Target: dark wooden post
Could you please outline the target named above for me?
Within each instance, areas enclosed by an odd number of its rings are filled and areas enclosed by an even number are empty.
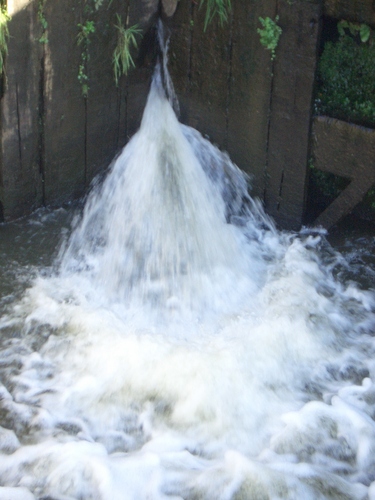
[[[289,229],[299,229],[301,225],[305,206],[311,113],[313,90],[315,76],[321,5],[319,1],[298,0],[294,2],[279,0],[278,5],[279,24],[283,31],[276,52],[271,106],[268,149],[267,182],[265,198],[266,209],[281,227]]]
[[[176,12],[170,24],[172,32],[170,56],[170,66],[172,77],[181,106],[181,121],[198,129],[202,134],[206,135],[221,148],[227,150],[233,161],[241,168],[252,175],[252,194],[263,198],[267,147],[268,123],[272,74],[269,53],[261,46],[257,29],[260,25],[259,18],[269,16],[274,18],[276,14],[276,0],[247,0],[232,2],[232,9],[228,22],[221,26],[216,18],[204,32],[204,6],[200,9],[194,2],[182,1],[178,2]]]
[[[363,198],[371,187],[375,184],[375,129],[370,129],[327,117],[322,116],[315,118],[313,126],[313,143],[312,152],[314,165],[317,169],[350,179],[350,183],[316,220],[315,224],[320,225],[328,229],[346,215],[350,213]]]
[[[42,201],[42,179],[39,167],[40,145],[39,110],[40,65],[41,47],[38,41],[40,34],[37,24],[37,5],[23,0],[14,0],[10,12],[12,19],[9,24],[10,37],[8,43],[9,52],[6,61],[5,73],[2,78],[3,82],[3,93],[0,104],[1,120],[1,139],[0,192],[1,216],[7,219],[21,216],[40,205]]]
[[[324,15],[339,19],[345,19],[345,20],[375,25],[375,5],[374,0],[324,0]]]
[[[78,72],[81,61],[81,52],[85,49],[77,44],[78,24],[85,21],[81,5],[71,1],[47,2],[45,4],[45,16],[48,23],[48,42],[44,47],[43,73],[44,77],[44,85],[42,98],[44,103],[43,130],[44,134],[44,148],[42,162],[42,166],[44,173],[44,203],[49,204],[59,205],[63,202],[83,194],[85,186],[85,128],[86,114],[81,85],[78,79]]]
[[[261,44],[257,28],[261,27],[258,17],[275,19],[277,7],[277,0],[267,0],[260,2],[255,0],[243,2],[239,1],[233,2],[233,20],[231,70],[229,83],[228,114],[228,150],[233,161],[242,169],[251,175],[251,194],[263,200],[265,187],[265,173],[267,158],[267,150],[270,98],[272,83],[272,64],[270,53]]]

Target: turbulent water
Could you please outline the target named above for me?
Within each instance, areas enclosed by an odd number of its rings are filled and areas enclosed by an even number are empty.
[[[82,214],[75,218],[70,236],[70,212],[40,212],[28,220],[0,227],[2,265],[0,339],[0,499],[98,499],[102,500],[181,499],[375,499],[375,340],[373,263],[363,264],[365,250],[340,254],[332,249],[321,232],[280,233],[247,193],[247,179],[231,162],[196,131],[179,123],[162,89],[159,74],[155,75],[140,129],[110,168],[104,183],[91,191]],[[362,289],[355,281],[358,268],[366,275]],[[370,250],[375,242],[370,237],[366,242]],[[61,234],[65,242],[57,252]]]

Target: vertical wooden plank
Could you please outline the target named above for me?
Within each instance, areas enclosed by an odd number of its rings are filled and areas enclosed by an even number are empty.
[[[274,67],[274,75],[270,121],[266,197],[266,209],[284,229],[300,229],[304,212],[306,191],[307,169],[313,88],[315,75],[320,13],[320,4],[312,1],[298,0],[292,4],[285,0],[278,0],[279,24],[283,31],[277,49]]]
[[[370,24],[375,26],[375,4],[373,0],[324,0],[324,14],[337,19],[345,19],[350,21]]]
[[[229,83],[228,118],[228,151],[233,161],[252,176],[252,194],[263,199],[265,186],[265,173],[267,153],[268,127],[271,85],[272,79],[272,67],[270,53],[261,45],[257,30],[260,26],[259,17],[269,17],[274,18],[276,13],[276,0],[267,0],[260,2],[256,0],[249,0],[245,2],[238,1],[233,3],[233,25],[231,71]]]
[[[319,115],[313,120],[313,128],[312,155],[315,167],[320,170],[333,173],[335,175],[348,178],[352,181],[341,193],[318,217],[314,224],[329,228],[353,210],[358,203],[362,200],[368,191],[375,183],[375,130]]]
[[[231,19],[221,27],[217,15],[212,21],[204,32],[205,3],[202,8],[197,11],[194,22],[194,43],[192,47],[191,81],[189,97],[190,101],[189,110],[189,124],[200,131],[203,135],[208,135],[212,141],[223,147],[226,141],[227,103],[227,91],[230,63],[230,51]]]
[[[24,0],[13,0],[9,5],[9,14],[13,17],[9,24],[10,37],[8,43],[8,55],[6,61],[6,75],[3,79],[4,94],[1,100],[1,151],[0,200],[2,207],[3,217],[7,220],[18,217],[29,212],[40,204],[42,195],[41,180],[39,169],[39,138],[38,125],[40,50],[40,46],[38,42],[39,34],[37,23],[37,6]]]
[[[194,13],[195,7],[194,3],[187,1],[179,1],[174,16],[168,23],[168,27],[171,33],[169,51],[169,69],[176,93],[178,97],[180,108],[180,118],[182,122],[188,123],[189,109],[190,100],[189,96],[191,80],[191,64],[192,46],[194,34]]]
[[[127,15],[128,1],[113,0],[109,10],[105,4],[92,17],[95,23],[95,30],[89,48],[88,74],[90,87],[87,99],[86,134],[86,186],[90,183],[94,176],[107,167],[113,158],[119,146],[119,139],[121,123],[121,107],[125,105],[122,99],[123,95],[115,83],[112,59],[117,40],[117,30],[114,26],[118,24],[117,13],[125,23]]]
[[[44,120],[44,189],[45,203],[57,205],[81,195],[84,191],[85,185],[85,103],[78,77],[79,66],[81,62],[81,52],[83,48],[77,45],[78,24],[84,21],[81,9],[83,3],[72,0],[47,0],[45,4],[45,17],[48,23],[48,41],[45,45],[44,64],[44,105],[45,109]]]
[[[170,24],[172,33],[170,52],[170,65],[172,78],[180,104],[181,112],[181,121],[197,129],[221,147],[226,146],[227,100],[227,90],[230,67],[230,44],[231,20],[221,26],[216,16],[204,32],[205,3],[200,10],[196,2],[179,2],[173,19]]]
[[[139,44],[138,49],[133,51],[136,64],[136,68],[130,71],[128,76],[125,80],[126,98],[126,140],[129,140],[139,128],[150,87],[151,78],[153,73],[156,47],[155,42],[155,24],[158,12],[158,0],[129,0],[128,21],[128,26],[132,26],[138,24],[143,31],[143,38],[138,40]]]

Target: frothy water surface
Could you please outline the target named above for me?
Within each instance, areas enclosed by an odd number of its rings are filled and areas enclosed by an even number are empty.
[[[92,190],[82,214],[56,258],[54,251],[71,218],[68,212],[40,213],[25,221],[0,227],[2,268],[0,379],[0,499],[227,499],[375,499],[375,388],[374,295],[368,278],[363,289],[356,282],[352,246],[347,258],[333,250],[320,232],[278,233],[258,204],[248,197],[245,177],[226,157],[191,128],[179,124],[156,76],[139,131],[112,166],[104,184]]]

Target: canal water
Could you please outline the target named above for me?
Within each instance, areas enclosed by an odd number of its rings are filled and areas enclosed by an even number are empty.
[[[111,167],[103,184],[94,186],[83,207],[39,211],[28,218],[0,226],[1,283],[0,292],[0,499],[101,499],[105,500],[140,499],[375,499],[375,280],[374,237],[371,232],[339,231],[328,236],[319,229],[291,233],[277,231],[258,203],[247,195],[247,180],[228,158],[193,129],[179,124],[160,84],[160,75],[156,73],[139,132],[135,135]]]

